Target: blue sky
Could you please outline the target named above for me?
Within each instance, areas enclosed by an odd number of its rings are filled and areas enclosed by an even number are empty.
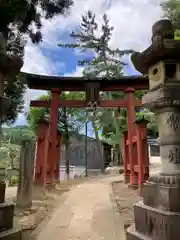
[[[98,24],[101,25],[102,21],[102,16],[105,12],[107,14],[111,24],[114,28],[111,44],[111,48],[132,49],[140,51],[146,48],[150,42],[152,24],[162,16],[162,11],[159,6],[160,0],[98,0],[95,5],[93,0],[76,0],[74,5],[71,10],[71,13],[67,16],[58,16],[50,21],[45,21],[42,31],[43,33],[43,41],[40,45],[35,46],[29,41],[25,49],[25,54],[24,65],[22,69],[25,72],[48,75],[56,75],[81,76],[82,72],[82,68],[78,67],[77,64],[78,60],[83,56],[76,51],[71,49],[63,49],[58,47],[57,44],[61,42],[70,42],[71,40],[69,36],[70,33],[77,28],[80,22],[81,15],[86,13],[88,10],[92,10],[96,15]],[[28,111],[30,100],[38,98],[43,93],[42,91],[28,90],[24,96],[25,102],[25,111]],[[137,73],[130,62],[129,63],[125,70],[125,75],[133,75]],[[16,121],[16,125],[21,125],[26,123],[24,113],[21,113]],[[143,16],[146,11],[146,17]],[[96,33],[99,34],[100,30]]]

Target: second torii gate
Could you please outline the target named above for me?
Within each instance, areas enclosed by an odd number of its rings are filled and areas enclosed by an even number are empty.
[[[98,107],[108,107],[106,108],[115,107],[120,107],[128,109],[128,131],[129,147],[130,169],[130,184],[137,184],[137,181],[134,172],[133,156],[132,145],[132,137],[135,130],[133,123],[135,120],[135,107],[141,107],[141,100],[133,98],[133,94],[136,89],[148,89],[148,78],[143,76],[127,77],[123,77],[120,79],[109,80],[105,79],[85,80],[82,78],[64,78],[63,80],[58,77],[53,77],[41,76],[37,75],[25,74],[28,84],[29,88],[37,89],[50,90],[52,94],[52,99],[48,101],[43,100],[31,101],[31,107],[49,107],[51,111],[50,117],[50,121],[48,130],[47,147],[51,143],[51,148],[46,148],[49,153],[45,158],[47,160],[44,160],[45,165],[49,162],[51,174],[50,175],[51,177],[50,182],[53,178],[54,165],[53,156],[55,152],[57,130],[58,114],[58,108],[61,107],[86,108],[91,106]],[[99,100],[99,91],[125,91],[127,95],[127,99],[109,100]],[[64,100],[60,99],[61,91],[86,91],[86,100]]]

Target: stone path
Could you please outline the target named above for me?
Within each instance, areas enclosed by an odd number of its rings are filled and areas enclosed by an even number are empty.
[[[48,223],[43,229],[36,239],[39,240],[47,240],[51,239],[56,240],[114,240],[124,239],[123,222],[121,225],[121,221],[117,208],[116,203],[113,199],[112,194],[112,189],[111,182],[122,180],[120,175],[116,176],[118,175],[109,177],[109,176],[98,177],[90,180],[73,188],[70,192],[66,193],[67,197],[63,204],[59,206]]]

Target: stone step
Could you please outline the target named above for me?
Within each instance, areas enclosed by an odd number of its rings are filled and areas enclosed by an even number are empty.
[[[11,229],[10,229],[0,233],[0,240],[22,240],[22,233],[20,228],[13,228]]]
[[[13,227],[13,222],[14,208],[14,204],[13,206],[12,202],[4,202],[6,203],[1,203],[0,206],[0,232],[10,229]]]
[[[142,201],[141,201],[134,205],[135,225],[136,231],[142,234],[149,236],[151,236],[151,239],[156,240],[175,240],[179,240],[180,232],[179,221],[180,223],[180,213],[166,211],[150,207],[151,206],[144,205]]]
[[[149,237],[137,232],[135,228],[135,225],[134,224],[128,228],[126,234],[126,240],[151,240],[153,239]]]

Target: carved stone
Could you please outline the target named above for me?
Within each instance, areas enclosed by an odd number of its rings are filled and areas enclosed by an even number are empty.
[[[134,206],[135,220],[135,226],[136,230],[144,235],[151,237],[151,239],[165,240],[174,240],[178,239],[177,236],[180,236],[180,229],[179,224],[180,218],[180,214],[176,214],[173,212],[164,211],[156,208],[153,208],[143,204],[144,203],[140,202]]]
[[[152,207],[161,209],[165,211],[180,212],[180,203],[179,198],[180,200],[180,186],[175,186],[172,188],[170,184],[168,185],[159,184],[151,182],[148,182],[143,185],[142,193],[143,195],[143,202],[144,204]]]

